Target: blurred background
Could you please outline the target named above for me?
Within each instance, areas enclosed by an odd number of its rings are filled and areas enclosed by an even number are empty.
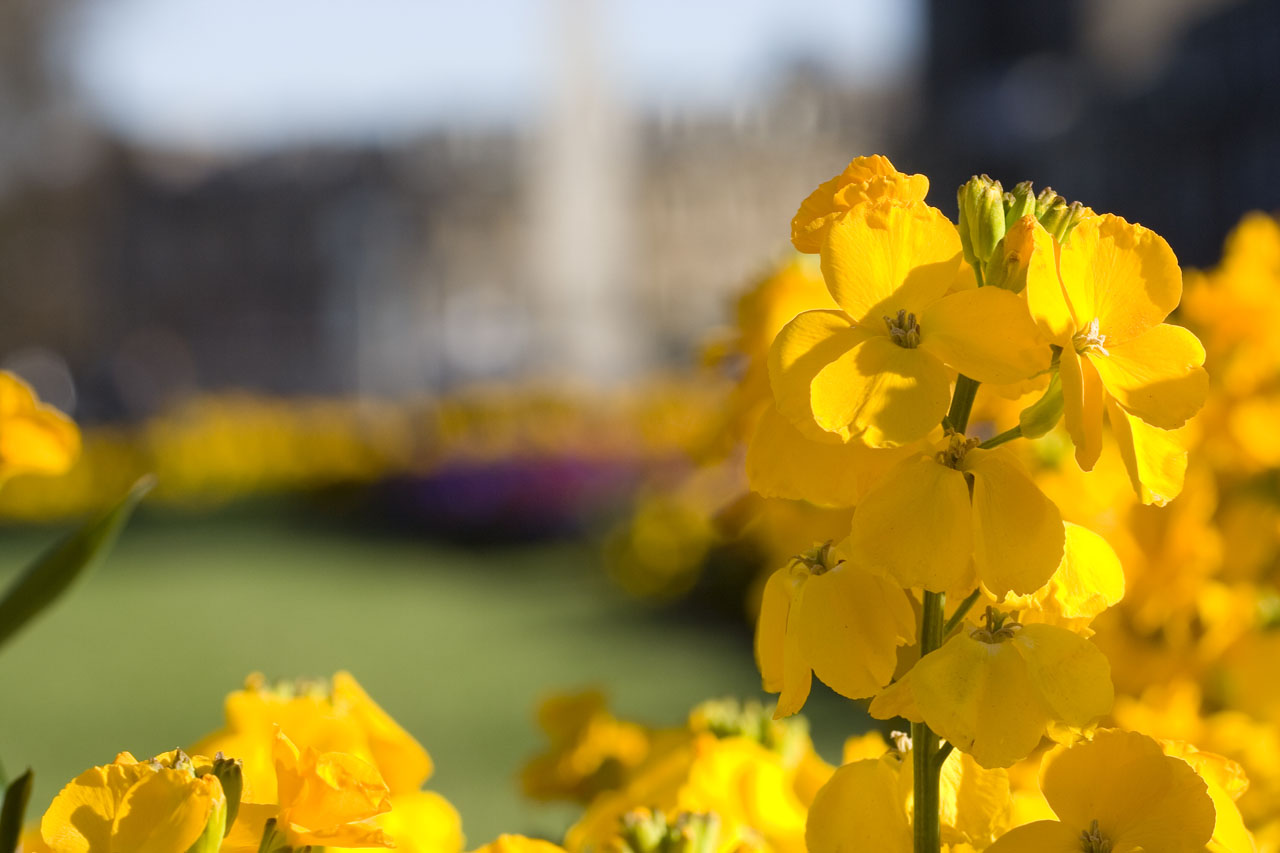
[[[1280,205],[1280,5],[1266,0],[973,0],[687,3],[664,0],[273,0],[9,0],[0,6],[0,361],[85,429],[85,455],[69,476],[6,486],[0,577],[42,548],[53,529],[116,498],[139,473],[159,473],[157,495],[104,570],[0,657],[0,706],[0,761],[37,766],[43,799],[74,773],[123,749],[152,754],[217,726],[222,696],[255,669],[275,679],[349,668],[437,757],[437,787],[457,804],[476,843],[504,828],[554,832],[558,816],[522,803],[514,774],[537,743],[531,708],[545,691],[593,683],[610,689],[622,714],[670,724],[706,696],[758,694],[747,619],[753,580],[773,557],[668,504],[644,503],[657,484],[681,481],[718,428],[735,365],[708,357],[734,320],[737,295],[788,257],[788,222],[804,195],[859,154],[886,153],[901,170],[930,175],[930,202],[954,216],[954,188],[975,171],[1012,183],[1025,179],[1156,229],[1188,266],[1210,266],[1241,213]],[[857,711],[828,693],[809,707],[829,753]],[[740,482],[697,482],[717,524],[734,515]]]

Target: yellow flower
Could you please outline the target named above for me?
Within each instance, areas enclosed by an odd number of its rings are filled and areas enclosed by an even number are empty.
[[[890,580],[870,572],[834,553],[829,545],[820,546],[775,572],[766,583],[756,632],[755,653],[766,691],[780,693],[775,717],[799,712],[808,696],[813,674],[840,694],[853,699],[872,696],[890,681],[897,663],[897,647],[914,641],[916,619],[906,594]]]
[[[988,848],[988,853],[1126,853],[1130,851],[1158,851],[1162,853],[1202,853],[1213,834],[1215,811],[1204,782],[1186,762],[1166,756],[1154,739],[1136,733],[1110,730],[1098,732],[1092,742],[1055,750],[1044,759],[1041,788],[1059,820],[1038,821],[1013,829]]]
[[[72,421],[54,408],[39,402],[31,388],[14,374],[0,370],[0,484],[14,476],[25,474],[56,475],[66,472],[78,456],[81,443],[79,431]]]
[[[1091,470],[1100,453],[1105,400],[1112,399],[1122,422],[1129,416],[1157,429],[1170,430],[1182,426],[1204,403],[1208,385],[1202,344],[1189,330],[1161,322],[1179,303],[1183,280],[1176,258],[1167,243],[1152,231],[1109,214],[1086,219],[1076,227],[1066,245],[1057,246],[1041,227],[1036,233],[1037,247],[1026,278],[1029,309],[1046,338],[1062,349],[1059,366],[1064,398],[1064,420],[1075,447],[1077,461],[1084,470]],[[1134,443],[1144,438],[1129,423]]]
[[[1058,509],[1034,484],[1018,459],[1006,448],[983,450],[958,435],[951,435],[935,455],[916,454],[893,467],[863,499],[854,515],[847,549],[855,562],[874,571],[883,571],[905,588],[922,588],[936,592],[959,591],[961,596],[975,585],[972,572],[998,598],[1011,591],[1023,595],[1043,587],[1063,558],[1064,530]]]
[[[525,765],[521,773],[525,795],[541,800],[568,799],[586,803],[601,791],[619,787],[650,752],[649,736],[642,726],[616,719],[607,709],[604,695],[598,689],[574,694],[551,696],[540,705],[537,715],[539,725],[550,741],[548,749]]]
[[[314,747],[323,752],[343,752],[374,764],[392,793],[416,792],[432,772],[432,761],[422,746],[370,698],[350,674],[339,671],[329,684],[309,683],[269,688],[260,673],[248,677],[244,689],[228,695],[225,706],[226,727],[200,740],[190,751],[209,755],[220,751],[244,760],[244,799],[250,802],[272,802],[277,789],[274,761],[277,729],[301,747]]]
[[[599,850],[617,835],[622,817],[635,808],[657,809],[669,814],[685,812],[718,814],[724,837],[758,837],[777,853],[803,853],[806,804],[797,788],[797,768],[789,765],[781,753],[745,737],[720,737],[704,731],[659,754],[638,773],[625,788],[600,794],[566,836],[565,847],[571,851]]]
[[[391,809],[390,791],[374,766],[351,755],[334,752],[321,753],[311,746],[300,750],[281,732],[276,739],[275,766],[278,783],[277,830],[283,833],[293,848],[311,845],[334,847],[391,847],[395,844],[382,831],[365,821]]]
[[[940,212],[922,203],[885,199],[854,208],[833,224],[822,248],[822,271],[831,294],[842,311],[812,310],[795,317],[776,337],[769,358],[771,385],[778,410],[811,439],[831,441],[860,437],[868,446],[896,446],[925,437],[944,417],[950,400],[950,368],[982,382],[1011,383],[1049,368],[1049,349],[1042,344],[1022,298],[999,288],[979,288],[961,274],[960,242],[954,225]]]
[[[1027,756],[1055,724],[1085,727],[1110,710],[1113,698],[1108,660],[1092,643],[1072,631],[1047,624],[1020,625],[990,608],[984,629],[964,629],[937,650],[922,657],[908,673],[872,701],[869,713],[880,720],[900,716],[924,724],[986,767],[1007,767]]]
[[[792,243],[798,251],[818,254],[832,223],[857,204],[888,197],[908,201],[924,201],[930,183],[925,175],[899,173],[887,158],[881,155],[855,157],[842,173],[823,183],[805,199],[792,221]]]
[[[913,770],[910,752],[893,752],[848,763],[839,768],[814,799],[806,823],[806,840],[809,853],[834,853],[872,851],[879,853],[912,853],[913,795]],[[940,776],[940,815],[943,841],[955,850],[965,843],[981,850],[1010,824],[1010,783],[1005,769],[983,769],[970,757],[954,751],[944,762]]]
[[[172,753],[141,763],[125,751],[112,764],[90,768],[75,778],[57,794],[40,822],[43,843],[54,853],[187,853],[207,832],[212,834],[212,846],[200,850],[215,851],[223,831],[227,801],[217,777],[195,774],[190,760],[175,766]]]

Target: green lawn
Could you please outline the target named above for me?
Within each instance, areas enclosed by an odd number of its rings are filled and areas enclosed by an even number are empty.
[[[88,765],[109,761],[118,749],[144,756],[190,742],[220,724],[222,697],[256,669],[273,678],[324,675],[344,667],[429,749],[438,769],[428,786],[443,793],[460,809],[471,847],[503,831],[558,834],[575,811],[524,802],[515,779],[520,763],[540,745],[530,717],[537,699],[547,691],[595,683],[608,689],[621,715],[661,724],[675,723],[701,698],[760,695],[747,632],[683,608],[650,608],[620,595],[604,579],[594,547],[584,542],[476,552],[345,531],[271,515],[262,519],[141,519],[127,530],[107,563],[0,653],[0,758],[10,773],[33,765],[38,781],[31,817],[38,816],[60,785]],[[849,705],[826,693],[811,703],[816,730],[830,753],[858,719]],[[0,583],[55,536],[54,531],[0,532]]]

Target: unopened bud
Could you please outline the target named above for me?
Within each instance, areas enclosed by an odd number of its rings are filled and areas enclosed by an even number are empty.
[[[1040,222],[1059,244],[1065,243],[1071,231],[1087,214],[1087,209],[1078,201],[1067,204],[1064,199],[1059,198],[1058,203],[1047,209],[1045,213],[1041,215]]]
[[[1012,192],[1005,194],[1005,222],[1006,232],[1025,216],[1036,216],[1036,199],[1033,192],[1033,187],[1031,181],[1023,181],[1016,185]]]
[[[632,811],[623,816],[617,837],[611,847],[621,853],[713,853],[720,845],[721,820],[715,813],[681,812],[669,816],[661,810],[640,808]]]
[[[1004,192],[1000,183],[984,175],[973,177],[960,188],[957,195],[959,207],[959,231],[965,260],[976,268],[985,263],[1005,233],[1005,207]]]
[[[242,761],[238,759],[228,759],[220,751],[214,758],[211,772],[219,781],[226,798],[226,831],[229,832],[236,819],[243,790],[243,774]]]

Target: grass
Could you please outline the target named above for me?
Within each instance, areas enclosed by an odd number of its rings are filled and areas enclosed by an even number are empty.
[[[110,760],[119,749],[147,756],[191,741],[221,724],[223,697],[255,669],[275,678],[324,675],[345,668],[432,753],[437,769],[429,784],[458,806],[471,847],[507,830],[557,835],[576,810],[528,803],[520,797],[516,775],[521,762],[541,746],[531,715],[538,698],[556,689],[598,684],[609,691],[620,714],[658,724],[677,724],[692,705],[709,696],[760,696],[747,630],[680,608],[654,609],[625,598],[607,583],[594,547],[582,542],[474,552],[311,525],[273,515],[257,518],[141,519],[128,529],[104,566],[0,652],[0,759],[12,774],[32,765],[38,774],[30,817],[37,817],[60,786],[85,767]],[[0,536],[0,583],[52,540],[53,531],[9,531]],[[838,737],[850,730],[850,707],[829,695],[817,696],[815,728]]]

